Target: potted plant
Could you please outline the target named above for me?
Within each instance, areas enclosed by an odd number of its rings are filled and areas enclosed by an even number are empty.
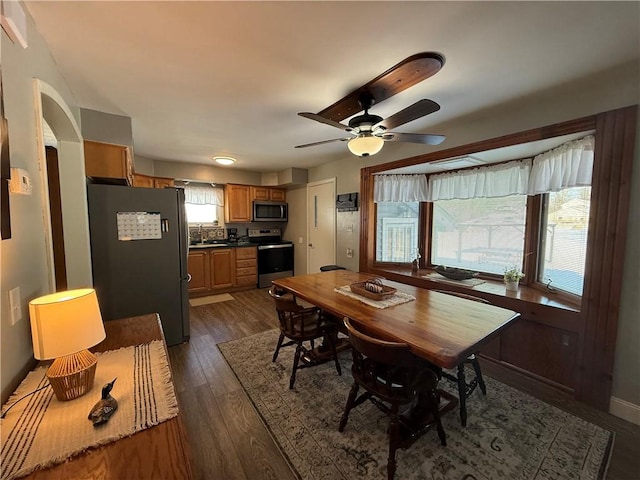
[[[506,286],[506,290],[511,291],[515,291],[518,289],[519,281],[525,276],[520,270],[517,266],[514,266],[510,268],[505,268],[504,275],[503,279]]]

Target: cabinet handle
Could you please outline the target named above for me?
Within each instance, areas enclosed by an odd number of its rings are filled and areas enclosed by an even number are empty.
[[[191,273],[190,275],[189,273],[187,276],[187,282],[189,283],[191,281],[192,277]]]

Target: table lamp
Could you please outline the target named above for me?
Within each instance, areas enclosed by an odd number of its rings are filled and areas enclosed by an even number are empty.
[[[54,359],[46,374],[58,401],[72,400],[90,391],[93,386],[97,361],[96,356],[87,349],[101,342],[106,337],[95,289],[79,289],[54,293],[34,299],[29,304],[34,355],[37,360],[47,360]]]

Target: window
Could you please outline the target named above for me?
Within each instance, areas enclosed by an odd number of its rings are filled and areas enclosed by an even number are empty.
[[[505,269],[515,265],[521,267],[523,260],[524,242],[526,218],[526,195],[515,195],[501,198],[479,198],[459,200],[441,200],[433,203],[433,229],[431,239],[431,263],[502,275]]]
[[[573,187],[544,195],[543,217],[538,271],[539,271],[538,281],[550,285],[550,287],[581,296],[583,292],[588,226],[591,196],[591,187]]]
[[[410,262],[415,258],[418,242],[419,202],[378,202],[376,212],[376,261],[383,262],[406,263]]]
[[[187,219],[188,223],[194,223],[201,224],[205,223],[210,224],[216,222],[219,217],[219,212],[218,208],[224,206],[224,193],[222,188],[213,186],[208,184],[189,184],[184,186],[185,196],[185,204]]]
[[[200,224],[205,223],[212,223],[218,219],[217,210],[217,206],[212,204],[199,204],[185,203],[186,213],[188,223],[196,223]]]

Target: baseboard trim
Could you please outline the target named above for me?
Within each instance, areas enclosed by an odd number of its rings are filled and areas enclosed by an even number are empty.
[[[640,426],[640,406],[624,400],[615,397],[611,397],[609,409],[609,413],[615,416]]]

